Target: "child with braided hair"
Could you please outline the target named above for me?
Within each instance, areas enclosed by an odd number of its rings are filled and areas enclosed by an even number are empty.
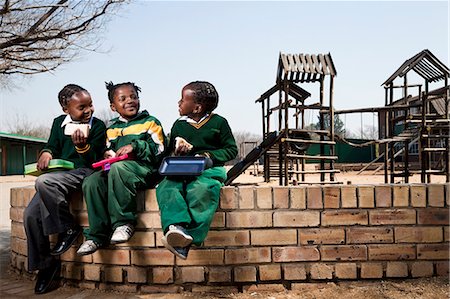
[[[127,154],[131,159],[124,160],[111,164],[109,172],[101,171],[96,172],[86,179],[83,184],[83,192],[86,202],[88,214],[89,228],[84,231],[86,241],[78,248],[77,255],[85,255],[93,253],[99,248],[108,244],[116,244],[128,241],[133,236],[137,215],[137,205],[136,200],[137,190],[152,187],[158,182],[158,176],[157,169],[161,161],[166,143],[164,132],[159,120],[149,114],[146,110],[140,111],[139,93],[141,89],[132,82],[116,84],[109,82],[106,86],[111,109],[120,116],[111,120],[112,124],[107,130],[107,150],[105,158]]]
[[[60,275],[61,263],[57,257],[68,250],[81,232],[80,226],[76,224],[70,212],[68,200],[70,194],[81,189],[83,179],[92,173],[91,164],[102,157],[105,147],[105,133],[106,127],[102,121],[92,116],[94,111],[91,97],[87,90],[75,84],[68,84],[58,93],[58,100],[65,114],[54,119],[48,142],[40,153],[37,164],[37,168],[44,171],[48,169],[50,159],[63,159],[74,163],[75,169],[71,170],[51,172],[40,175],[35,182],[36,193],[24,212],[24,226],[27,237],[28,267],[29,271],[39,270],[36,282],[35,293],[40,294],[48,292],[57,286],[56,282]],[[79,128],[69,135],[66,129],[70,126],[84,124],[90,127],[89,134],[87,137]],[[50,247],[49,234],[58,234],[58,241],[52,250]]]
[[[225,162],[233,159],[237,154],[237,146],[231,130],[226,119],[212,112],[217,106],[219,97],[215,88],[211,83],[203,81],[194,81],[183,87],[181,97],[178,103],[180,117],[174,124],[171,130],[168,150],[177,155],[204,156],[210,159],[212,166],[204,171],[197,177],[188,179],[178,180],[167,176],[157,187],[156,193],[161,216],[162,227],[164,231],[164,235],[161,240],[165,247],[181,259],[186,259],[191,245],[201,245],[206,237],[215,212],[218,206],[220,191],[226,178],[226,172],[224,166]]]

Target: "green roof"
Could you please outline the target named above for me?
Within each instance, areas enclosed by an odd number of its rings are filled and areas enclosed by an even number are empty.
[[[31,141],[33,142],[46,143],[48,139],[35,137],[29,136],[24,136],[16,134],[1,132],[0,133],[0,138],[5,138],[17,140]]]

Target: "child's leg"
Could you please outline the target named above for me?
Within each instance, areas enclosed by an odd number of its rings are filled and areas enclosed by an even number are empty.
[[[39,201],[40,205],[41,218],[44,235],[47,235],[64,232],[73,227],[75,224],[72,214],[70,213],[69,204],[67,200],[69,193],[77,191],[81,189],[83,179],[93,172],[88,168],[73,169],[75,170],[47,173],[39,176],[35,183],[36,190],[40,195],[41,200]]]
[[[161,222],[164,233],[171,224],[187,224],[191,222],[191,216],[190,216],[187,204],[184,198],[185,195],[183,189],[184,189],[182,181],[176,181],[165,178],[163,181],[161,181],[157,187],[156,192],[157,199],[161,216]]]
[[[40,204],[41,198],[38,191],[34,196],[24,212],[24,226],[27,237],[28,263],[28,270],[31,271],[43,269],[50,267],[54,259],[50,254],[50,245],[48,236],[44,235],[42,226],[41,217]]]
[[[226,178],[226,170],[222,167],[215,167],[206,170],[194,181],[187,185],[187,190],[186,199],[192,219],[186,231],[193,237],[193,244],[200,245],[206,237],[219,202],[220,192],[222,185]]]
[[[120,161],[111,165],[111,168],[108,174],[108,208],[111,219],[111,223],[113,230],[119,226],[126,224],[136,225],[136,220],[137,209],[136,198],[137,190],[144,188],[147,184],[146,179],[150,176],[152,169],[142,165],[134,161]]]
[[[109,238],[111,231],[111,227],[107,201],[107,173],[100,171],[94,173],[85,179],[83,183],[83,194],[86,201],[87,210],[88,214],[89,228],[84,230],[84,235],[87,240],[93,240],[99,245],[104,245]]]

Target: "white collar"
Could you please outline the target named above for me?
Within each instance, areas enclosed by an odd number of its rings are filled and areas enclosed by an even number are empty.
[[[183,120],[189,123],[193,123],[197,124],[201,122],[208,117],[209,117],[209,114],[207,114],[203,116],[199,121],[195,121],[195,120],[187,116],[182,116],[178,119]]]
[[[70,115],[68,114],[67,114],[61,125],[61,127],[63,127],[69,123],[81,123],[78,121],[73,121]],[[90,129],[92,126],[93,118],[92,116],[88,124]]]

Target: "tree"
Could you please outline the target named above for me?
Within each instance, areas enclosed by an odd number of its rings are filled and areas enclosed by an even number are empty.
[[[50,127],[33,123],[30,119],[23,115],[16,114],[13,120],[8,121],[9,132],[13,134],[24,136],[28,136],[47,139],[50,134]]]
[[[341,136],[345,136],[345,126],[343,122],[340,118],[338,114],[334,114],[334,133],[339,135]],[[323,114],[324,122],[324,129],[327,130],[330,128],[330,118],[329,114]],[[320,118],[318,115],[318,120],[316,124],[314,124],[314,128],[317,130],[321,130],[320,123]]]
[[[128,0],[9,0],[8,0],[3,0],[3,4],[0,8],[0,86],[7,86],[12,75],[28,75],[51,71],[79,56],[83,50],[98,50],[101,40],[97,34],[103,29],[112,12]]]

